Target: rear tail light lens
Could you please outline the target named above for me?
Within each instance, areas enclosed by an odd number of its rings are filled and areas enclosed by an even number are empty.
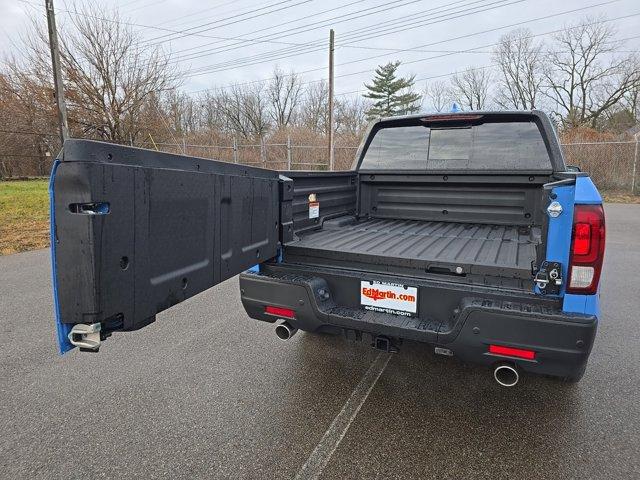
[[[573,254],[578,255],[585,255],[589,253],[591,240],[591,225],[584,223],[579,223],[574,226]]]
[[[489,353],[496,355],[506,356],[526,359],[531,360],[535,359],[535,351],[517,348],[497,345],[489,345]]]
[[[265,313],[283,318],[294,319],[295,317],[295,312],[294,310],[281,307],[271,306],[265,306]]]
[[[483,115],[471,114],[444,114],[442,115],[431,115],[423,118],[420,120],[424,123],[454,122],[466,122],[479,120],[483,118]]]
[[[569,269],[569,284],[567,288],[568,293],[591,294],[596,293],[599,281],[605,249],[605,224],[604,213],[602,205],[575,205]]]

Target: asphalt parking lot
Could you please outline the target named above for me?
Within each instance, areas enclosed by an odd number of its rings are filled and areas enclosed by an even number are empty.
[[[159,315],[156,323],[139,332],[111,337],[97,355],[72,352],[61,358],[55,348],[48,250],[0,257],[0,478],[292,478],[319,475],[323,478],[591,478],[640,478],[640,281],[640,205],[607,205],[607,249],[602,284],[603,316],[586,376],[577,386],[527,375],[513,390],[497,387],[488,370],[434,355],[422,344],[408,344],[389,358],[361,344],[350,344],[341,338],[300,333],[287,343],[276,339],[272,326],[249,320],[242,308],[235,278]]]

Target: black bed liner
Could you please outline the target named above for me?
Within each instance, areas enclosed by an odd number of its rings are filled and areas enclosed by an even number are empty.
[[[352,261],[357,263],[366,262],[377,266],[415,268],[431,273],[474,274],[492,275],[523,279],[531,279],[531,265],[536,259],[536,247],[541,243],[541,230],[537,227],[476,224],[468,223],[382,219],[366,219],[358,221],[352,216],[326,221],[322,229],[302,234],[298,240],[285,247],[286,261],[336,260],[345,263]]]

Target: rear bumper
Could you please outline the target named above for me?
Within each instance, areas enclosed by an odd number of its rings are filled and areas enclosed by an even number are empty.
[[[314,272],[308,275],[283,270],[278,272],[246,272],[240,275],[241,299],[250,318],[274,323],[279,317],[264,313],[266,304],[295,310],[295,319],[288,321],[298,328],[308,331],[344,331],[349,338],[361,338],[363,333],[375,336],[381,335],[394,339],[408,339],[446,348],[463,361],[490,366],[500,361],[514,361],[523,371],[562,377],[579,375],[585,368],[595,337],[598,317],[578,314],[569,314],[541,304],[513,301],[513,297],[484,296],[470,289],[468,296],[460,297],[447,320],[438,320],[431,315],[429,309],[423,307],[419,317],[410,318],[364,310],[355,305],[340,301],[343,292],[336,292],[335,281]],[[536,351],[535,360],[516,359],[487,353],[490,344],[502,345]],[[342,288],[359,290],[359,278],[342,277]]]

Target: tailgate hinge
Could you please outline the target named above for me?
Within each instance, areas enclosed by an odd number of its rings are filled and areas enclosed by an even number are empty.
[[[68,336],[69,341],[75,346],[79,347],[81,351],[90,351],[97,352],[99,349],[101,341],[101,323],[96,323],[92,324],[75,324]]]

